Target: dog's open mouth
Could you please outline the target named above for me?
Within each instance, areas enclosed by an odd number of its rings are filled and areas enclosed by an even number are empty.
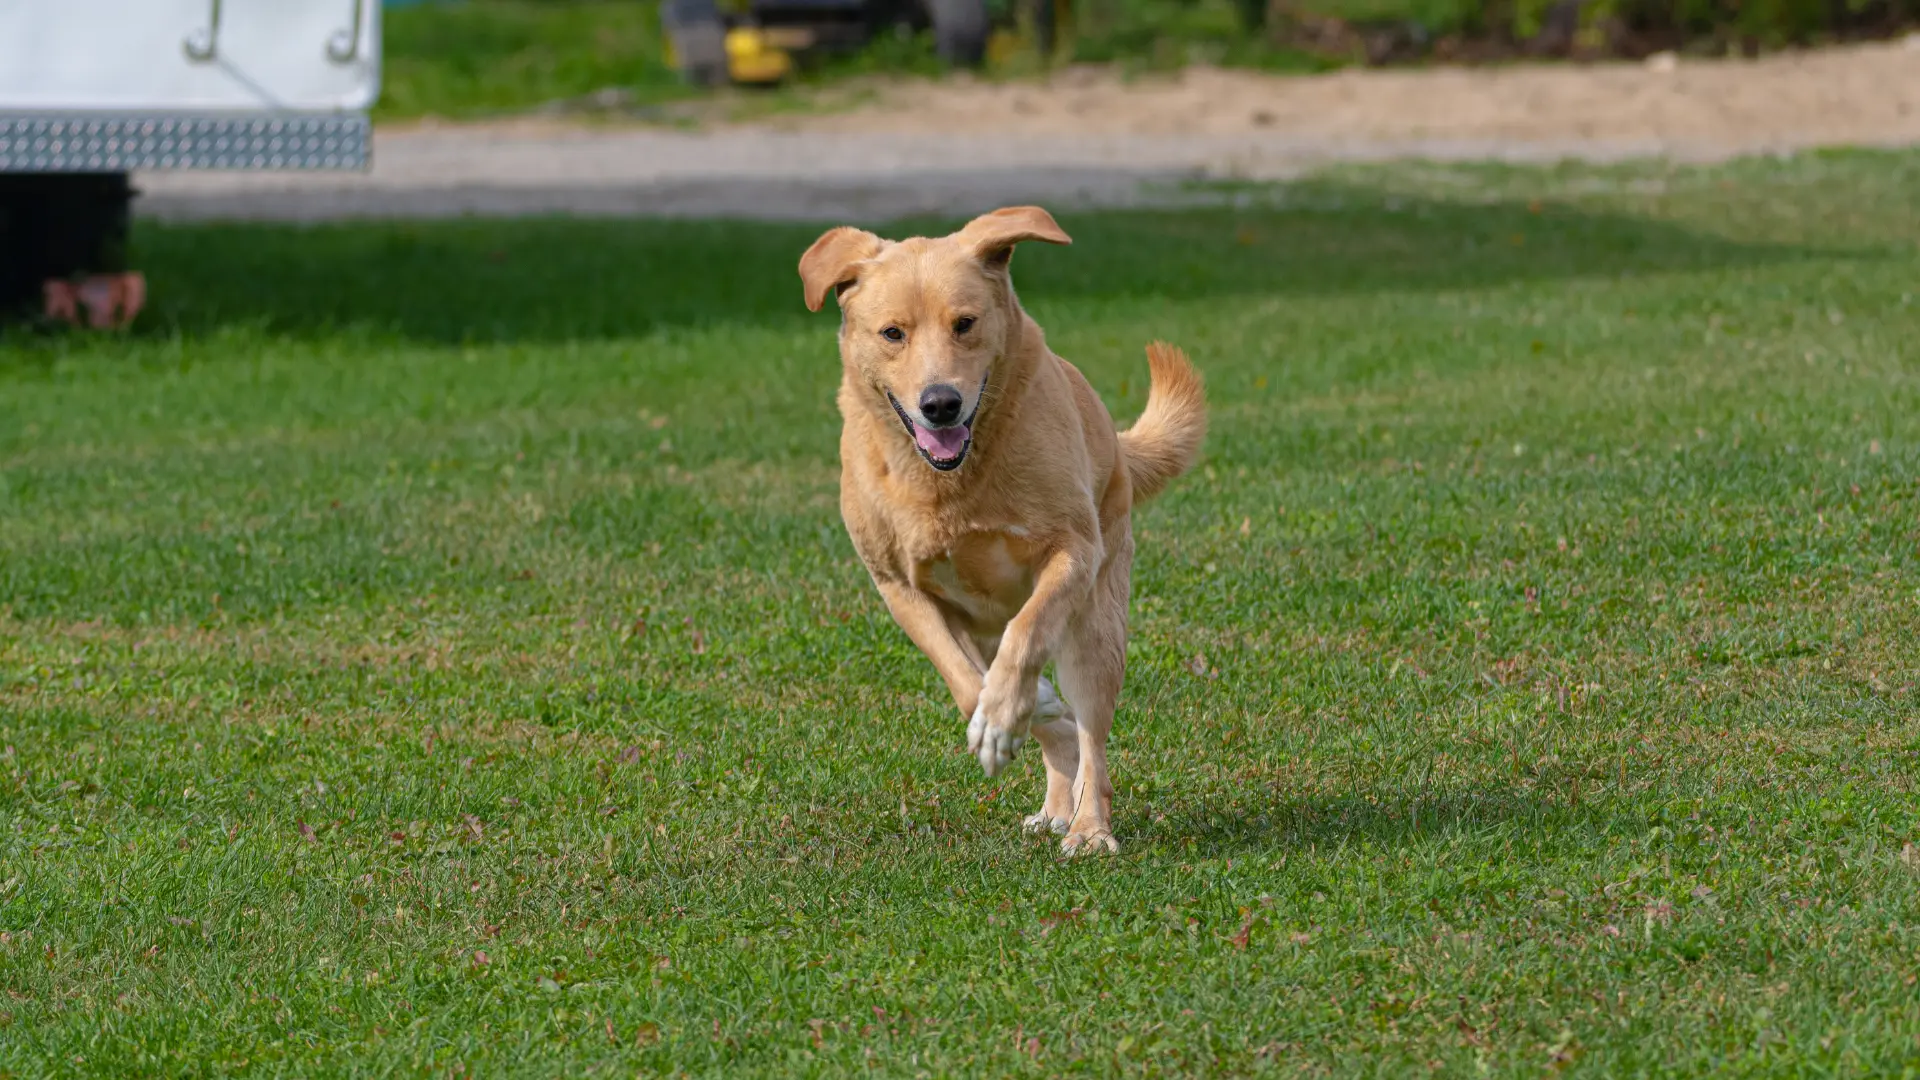
[[[959,425],[945,428],[928,428],[915,423],[889,390],[886,396],[922,456],[936,471],[951,471],[962,464],[971,446],[971,416]]]
[[[983,377],[980,393],[973,412],[959,424],[943,428],[930,428],[917,424],[889,390],[884,391],[888,400],[923,458],[935,469],[942,472],[957,469],[964,461],[971,447],[971,426],[984,400],[987,379]]]

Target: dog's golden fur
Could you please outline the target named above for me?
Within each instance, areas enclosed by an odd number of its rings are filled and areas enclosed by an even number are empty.
[[[1116,850],[1105,750],[1123,675],[1133,541],[1130,510],[1192,466],[1204,434],[1207,416],[1199,377],[1179,349],[1157,342],[1147,348],[1152,382],[1146,411],[1129,431],[1116,433],[1109,414],[1080,371],[1048,350],[1041,330],[1019,305],[1008,271],[1013,247],[1022,242],[1071,243],[1054,219],[1039,207],[1015,207],[984,214],[950,236],[894,242],[845,226],[825,233],[799,260],[806,304],[817,312],[836,293],[841,310],[842,513],[852,540],[895,620],[938,669],[969,726],[969,747],[990,777],[1001,771],[1030,734],[1039,742],[1048,778],[1044,807],[1025,821],[1028,830],[1062,832],[1067,853]],[[965,425],[928,423],[921,394],[933,386],[958,388]],[[1054,661],[1064,701],[1042,674]]]

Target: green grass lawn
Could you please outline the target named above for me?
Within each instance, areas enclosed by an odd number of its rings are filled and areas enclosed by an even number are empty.
[[[1225,210],[1060,215],[1077,244],[1016,259],[1024,300],[1125,422],[1140,408],[1149,337],[1184,344],[1209,377],[1215,422],[1203,465],[1141,513],[1130,674],[1112,749],[1120,857],[1069,862],[1017,830],[1044,783],[1036,756],[985,782],[935,672],[884,615],[837,519],[834,318],[805,314],[793,265],[816,228],[722,223],[563,222],[139,229],[155,307],[135,338],[0,336],[0,1075],[1356,1075],[1914,1075],[1920,1071],[1920,822],[1915,672],[1920,660],[1920,154],[1821,157],[1703,171],[1406,169],[1331,174]]]
[[[431,115],[465,117],[518,112],[612,88],[624,89],[636,104],[654,104],[685,98],[692,93],[666,61],[657,0],[467,0],[455,4],[430,1],[386,10],[383,19],[382,93],[375,114],[383,120]]]

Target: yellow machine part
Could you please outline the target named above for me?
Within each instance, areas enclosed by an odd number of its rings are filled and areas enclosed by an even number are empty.
[[[738,27],[728,31],[725,39],[729,76],[733,81],[745,83],[775,83],[790,75],[794,67],[793,57],[786,49],[802,46],[788,35],[782,35],[751,27]]]
[[[1020,35],[1016,32],[1004,29],[997,29],[992,32],[988,41],[986,55],[989,64],[997,66],[1003,64],[1023,47]]]

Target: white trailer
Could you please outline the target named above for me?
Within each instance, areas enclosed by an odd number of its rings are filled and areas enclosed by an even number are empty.
[[[368,113],[379,92],[381,0],[0,0],[0,305],[40,302],[54,315],[70,317],[75,300],[107,303],[111,326],[137,309],[144,286],[123,262],[132,170],[363,170],[368,164],[371,129]]]

